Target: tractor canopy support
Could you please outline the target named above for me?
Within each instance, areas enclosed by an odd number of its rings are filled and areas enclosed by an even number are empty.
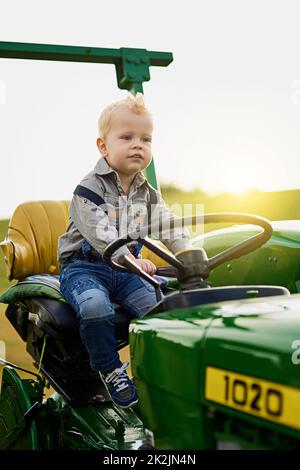
[[[173,58],[172,53],[168,52],[163,52],[149,51],[145,49],[127,48],[121,48],[117,49],[77,46],[8,42],[0,42],[0,58],[63,61],[115,64],[118,87],[121,89],[126,89],[135,95],[138,92],[143,93],[143,82],[151,80],[149,66],[167,66],[172,62]],[[149,182],[157,189],[158,185],[153,160],[146,170],[146,175]]]

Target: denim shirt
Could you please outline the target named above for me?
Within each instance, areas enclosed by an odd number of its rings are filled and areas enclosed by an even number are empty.
[[[136,175],[127,194],[123,191],[118,173],[110,167],[105,158],[101,157],[94,169],[83,178],[80,185],[94,192],[103,198],[106,204],[100,206],[81,196],[74,194],[69,208],[69,220],[66,232],[58,240],[58,258],[61,263],[81,248],[84,239],[101,255],[108,244],[125,234],[134,231],[146,223],[145,215],[150,198],[149,189],[150,185],[141,171]],[[191,248],[191,243],[188,230],[177,227],[169,232],[167,238],[161,238],[162,242],[174,253],[182,249]],[[153,219],[172,219],[176,217],[167,207],[159,191],[155,190],[157,198]],[[131,252],[126,245],[116,251],[112,258],[118,262],[122,262],[123,256]]]

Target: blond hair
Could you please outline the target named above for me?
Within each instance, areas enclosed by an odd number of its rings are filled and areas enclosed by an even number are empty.
[[[137,93],[136,95],[128,94],[126,98],[115,102],[109,105],[102,111],[98,121],[98,127],[99,135],[104,141],[111,127],[111,122],[113,114],[119,109],[125,107],[129,109],[138,114],[147,114],[151,115],[150,111],[146,108],[143,95],[142,93]]]

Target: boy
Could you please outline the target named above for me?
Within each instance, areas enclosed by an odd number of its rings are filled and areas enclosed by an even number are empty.
[[[139,94],[135,97],[130,95],[125,99],[112,104],[103,110],[99,120],[99,136],[97,140],[97,146],[102,156],[91,173],[87,175],[76,188],[70,207],[70,216],[67,231],[59,240],[59,259],[61,263],[61,291],[66,299],[76,311],[79,318],[80,334],[83,342],[88,351],[92,368],[99,371],[113,401],[121,407],[126,408],[135,404],[138,400],[134,384],[128,377],[125,371],[128,364],[122,364],[116,349],[114,333],[114,310],[112,302],[116,302],[131,313],[133,317],[139,317],[156,304],[156,299],[154,287],[136,274],[116,271],[103,261],[101,255],[108,244],[120,236],[120,232],[132,231],[137,225],[141,211],[149,206],[150,193],[156,197],[156,212],[164,218],[171,218],[172,214],[165,205],[159,192],[154,190],[148,183],[142,172],[151,162],[151,146],[153,125],[151,116],[144,104],[143,95]],[[129,246],[124,246],[115,252],[113,259],[121,264],[126,254],[150,275],[155,274],[156,266],[149,260],[137,258],[138,252],[131,253]],[[185,230],[172,231],[170,238],[162,241],[173,253],[191,246],[189,238]],[[124,222],[124,213],[132,214]]]

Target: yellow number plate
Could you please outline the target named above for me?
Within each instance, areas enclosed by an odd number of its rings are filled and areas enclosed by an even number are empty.
[[[245,375],[239,374],[229,371],[212,367],[207,367],[206,371],[205,392],[205,399],[215,402],[237,410],[246,413],[283,425],[300,430],[300,389],[291,387]]]

